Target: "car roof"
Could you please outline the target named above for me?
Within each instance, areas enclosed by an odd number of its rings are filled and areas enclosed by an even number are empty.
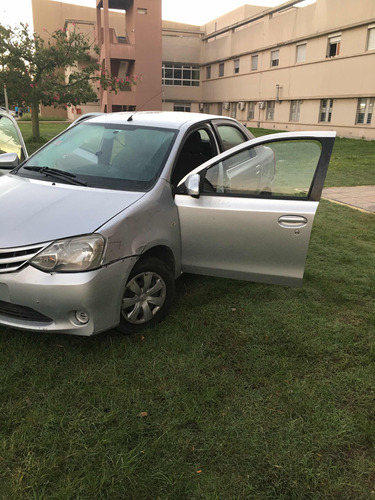
[[[214,119],[222,119],[232,121],[231,119],[222,116],[199,113],[164,111],[135,111],[131,112],[122,112],[103,114],[89,118],[85,121],[92,123],[102,123],[125,124],[129,121],[129,124],[165,128],[179,129],[187,125],[190,126],[199,123]]]

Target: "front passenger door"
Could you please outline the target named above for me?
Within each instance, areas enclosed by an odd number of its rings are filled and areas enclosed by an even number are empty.
[[[294,132],[266,136],[259,139],[254,139],[223,153],[195,170],[192,174],[180,182],[175,200],[179,211],[182,250],[182,270],[186,272],[269,283],[301,286],[312,226],[320,197],[334,142],[335,132],[310,133]],[[188,188],[194,185],[194,190]]]

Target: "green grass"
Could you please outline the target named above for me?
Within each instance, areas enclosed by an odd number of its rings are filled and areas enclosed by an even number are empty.
[[[187,275],[177,280],[177,299],[169,317],[155,329],[129,339],[109,332],[89,339],[50,334],[36,334],[4,329],[0,332],[0,499],[159,499],[164,500],[281,499],[344,500],[372,498],[375,487],[375,216],[323,201],[316,216],[306,268],[304,288],[298,289]],[[344,178],[351,168],[349,164],[338,170]]]
[[[375,365],[374,216],[322,201],[314,228],[306,271],[304,289],[295,289],[186,275],[179,279],[177,300],[169,317],[159,326],[142,337],[127,338],[111,333],[88,339],[49,334],[34,334],[5,330],[0,334],[1,402],[0,494],[4,498],[77,499],[105,498],[154,499],[293,499],[338,499],[369,498],[375,487]]]

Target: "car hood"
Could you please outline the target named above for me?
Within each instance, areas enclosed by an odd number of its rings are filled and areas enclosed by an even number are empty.
[[[8,248],[40,243],[77,235],[92,233],[113,217],[140,199],[144,193],[82,187],[63,184],[56,184],[17,177],[13,175],[5,175],[0,177],[0,248]]]

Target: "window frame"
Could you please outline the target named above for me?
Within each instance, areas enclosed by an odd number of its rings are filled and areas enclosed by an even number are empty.
[[[176,112],[191,112],[191,102],[174,102],[173,105],[173,111]],[[183,108],[181,109],[175,109],[177,108]]]
[[[218,76],[220,77],[224,77],[225,71],[225,63],[223,62],[221,63],[219,63]]]
[[[375,24],[368,26],[367,31],[367,35],[366,50],[369,51],[375,50]]]
[[[278,49],[276,49],[271,51],[271,56],[270,67],[272,68],[277,67],[279,66],[280,58],[280,50]],[[274,55],[277,55],[277,58],[274,57]]]
[[[257,71],[259,66],[259,54],[255,54],[251,56],[251,71]],[[254,67],[254,61],[256,61],[256,67]]]
[[[162,85],[167,86],[190,87],[196,87],[200,86],[200,66],[195,64],[191,64],[172,62],[163,62],[162,67]],[[189,77],[185,74],[189,72]]]
[[[341,45],[342,36],[341,33],[336,33],[328,36],[327,49],[326,57],[329,58],[336,57],[340,55]],[[335,52],[333,55],[332,47],[335,47]]]
[[[300,112],[301,108],[302,100],[291,100],[290,103],[290,108],[289,121],[292,122],[299,122],[300,118]]]
[[[366,98],[358,98],[356,114],[355,121],[355,125],[371,125],[375,104],[375,98],[373,97],[368,97]],[[361,102],[364,102],[364,112],[360,113],[361,106]],[[363,121],[359,121],[359,116],[363,114]]]
[[[248,102],[248,106],[247,119],[250,120],[255,120],[255,113],[256,105],[255,101],[250,101]]]
[[[240,70],[240,60],[241,59],[237,58],[233,60],[234,66],[233,68],[234,74],[239,74]]]
[[[300,64],[306,62],[307,43],[308,42],[304,42],[302,43],[298,43],[296,46],[296,57],[295,62],[296,64]],[[299,50],[304,46],[303,59],[299,59]]]
[[[266,110],[265,117],[265,121],[274,121],[275,109],[275,105],[276,101],[272,100],[274,101],[266,101],[266,105],[265,112]]]
[[[320,103],[318,121],[320,123],[331,123],[332,119],[333,108],[334,100],[333,98],[326,98],[320,100]],[[323,114],[325,115],[324,119],[322,119]]]

